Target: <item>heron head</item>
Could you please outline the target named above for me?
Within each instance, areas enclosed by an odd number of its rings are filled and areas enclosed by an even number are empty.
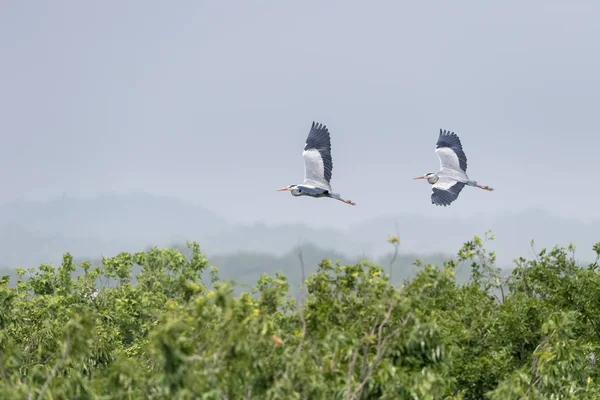
[[[288,191],[293,189],[298,186],[296,185],[291,185],[275,190],[278,191]]]
[[[289,191],[293,194],[298,191],[298,189],[297,185],[293,184],[276,190],[277,191]]]
[[[433,184],[437,182],[439,178],[436,173],[426,173],[426,174],[412,178],[415,179],[427,179],[428,183]]]
[[[276,190],[279,191],[290,191],[290,193],[294,196],[299,196],[303,194],[301,190],[298,186],[299,185],[289,185],[289,186],[278,189]]]

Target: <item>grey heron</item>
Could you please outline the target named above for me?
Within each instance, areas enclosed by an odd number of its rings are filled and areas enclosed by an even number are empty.
[[[345,200],[338,194],[332,192],[330,182],[332,175],[333,164],[331,153],[331,144],[330,133],[325,125],[313,122],[304,146],[303,155],[305,167],[305,176],[303,184],[294,184],[276,190],[279,191],[289,191],[294,196],[308,196],[318,198],[326,197],[338,200],[350,205],[356,205],[350,200]]]
[[[428,173],[424,175],[416,177],[412,179],[426,179],[432,186],[432,192],[431,196],[432,204],[439,206],[448,206],[457,199],[464,186],[470,186],[477,187],[484,190],[493,191],[491,187],[479,184],[475,181],[470,179],[466,173],[467,167],[467,159],[462,147],[461,141],[455,133],[440,129],[440,133],[437,142],[435,151],[439,157],[441,170],[437,173]]]

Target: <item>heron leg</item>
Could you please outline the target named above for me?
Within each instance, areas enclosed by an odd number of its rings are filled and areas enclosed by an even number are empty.
[[[350,205],[354,206],[357,204],[349,200],[344,199],[339,195],[334,193],[330,193],[329,196],[329,197],[343,202]]]
[[[495,190],[494,189],[488,186],[484,185],[477,184],[476,186],[481,189],[491,191]]]

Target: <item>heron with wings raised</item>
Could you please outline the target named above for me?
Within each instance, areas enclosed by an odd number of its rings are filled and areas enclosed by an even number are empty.
[[[438,173],[428,173],[424,175],[415,177],[414,179],[426,179],[432,185],[432,193],[431,197],[432,203],[438,206],[448,206],[457,199],[464,186],[470,186],[477,187],[484,190],[493,191],[491,187],[479,184],[475,181],[470,179],[466,173],[467,167],[467,159],[462,147],[461,141],[455,133],[440,129],[440,134],[437,142],[435,151],[439,157],[441,169]]]
[[[331,143],[330,134],[326,126],[322,124],[313,122],[304,147],[303,154],[305,169],[304,183],[291,185],[277,190],[278,191],[289,191],[294,196],[308,196],[318,198],[326,197],[338,200],[354,206],[356,204],[350,200],[345,200],[338,194],[332,192],[330,183],[332,175],[333,164],[331,154]]]

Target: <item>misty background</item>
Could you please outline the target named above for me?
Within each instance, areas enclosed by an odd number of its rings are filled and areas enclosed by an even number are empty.
[[[406,270],[417,256],[438,262],[453,257],[464,242],[491,229],[497,238],[489,247],[498,252],[498,264],[508,268],[516,256],[532,257],[531,239],[538,248],[576,243],[581,260],[592,260],[592,244],[600,240],[600,220],[597,147],[600,143],[597,119],[600,98],[599,3],[591,1],[430,2],[386,1],[375,2],[178,1],[30,2],[0,1],[0,183],[0,267],[7,269],[59,262],[64,252],[91,259],[158,246],[180,245],[189,240],[197,241],[213,263],[236,276],[279,268],[294,275],[297,271],[296,247],[305,245],[312,267],[321,258],[386,260],[393,248],[385,240],[396,233],[401,241],[399,268]],[[456,132],[462,139],[471,178],[497,189],[491,193],[467,187],[449,208],[431,205],[429,184],[411,178],[440,168],[434,149],[440,128]],[[332,135],[333,190],[357,203],[356,208],[328,199],[295,198],[274,189],[303,181],[302,150],[312,121],[326,123]]]

